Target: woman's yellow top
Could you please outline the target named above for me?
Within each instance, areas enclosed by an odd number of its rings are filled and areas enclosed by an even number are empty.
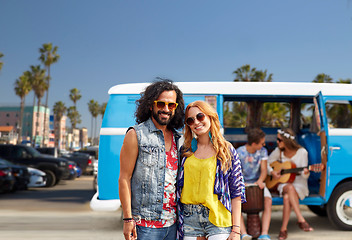
[[[214,192],[214,187],[216,170],[216,166],[217,161],[215,156],[205,159],[200,159],[196,158],[194,154],[186,159],[184,166],[184,184],[183,189],[181,195],[181,202],[184,204],[195,204],[193,205],[201,204],[209,209],[209,221],[216,226],[221,227],[228,227],[232,226],[231,214],[218,199],[218,196]]]

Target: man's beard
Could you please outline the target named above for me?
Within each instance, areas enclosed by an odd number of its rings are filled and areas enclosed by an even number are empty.
[[[153,111],[152,113],[152,117],[156,120],[158,124],[163,125],[168,125],[171,121],[174,115],[173,116],[172,112],[157,111],[158,112]],[[169,115],[169,118],[166,120],[160,119],[159,114],[165,114]]]

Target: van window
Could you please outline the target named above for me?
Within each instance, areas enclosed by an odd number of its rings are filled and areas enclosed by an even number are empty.
[[[254,111],[261,111],[260,123],[261,127],[268,128],[280,128],[289,126],[290,116],[290,104],[286,102],[264,102],[260,105],[257,105],[260,109]],[[224,109],[224,124],[225,128],[243,128],[247,127],[249,107],[247,102],[235,101],[225,101],[223,109]]]
[[[261,118],[261,125],[262,127],[275,128],[289,127],[290,115],[290,104],[285,102],[266,102],[264,103],[263,104],[263,110]]]
[[[246,127],[247,113],[247,103],[245,102],[225,101],[223,106],[224,112],[224,127],[227,128],[244,128]]]
[[[332,102],[327,102],[325,106],[326,107],[326,111],[329,128],[352,128],[352,109],[351,102],[349,101],[330,101]]]
[[[315,130],[316,126],[316,122],[314,112],[315,107],[314,103],[303,103],[301,106],[301,111],[300,122],[301,124],[300,129],[310,129],[311,132],[318,132]]]

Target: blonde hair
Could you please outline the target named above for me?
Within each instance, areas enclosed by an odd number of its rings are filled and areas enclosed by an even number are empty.
[[[189,118],[188,117],[189,109],[193,107],[196,107],[210,119],[211,127],[210,125],[211,140],[213,147],[216,152],[216,158],[220,160],[222,166],[222,170],[225,172],[229,169],[231,165],[231,161],[233,157],[231,153],[230,148],[231,144],[224,138],[220,131],[220,123],[218,115],[212,106],[207,103],[203,101],[196,101],[191,103],[186,107],[185,114],[185,119]],[[184,133],[183,156],[188,157],[193,154],[191,146],[191,142],[193,138],[192,132],[189,126],[185,124]]]

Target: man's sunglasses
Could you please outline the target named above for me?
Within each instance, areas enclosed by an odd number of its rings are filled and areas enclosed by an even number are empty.
[[[188,117],[186,120],[186,124],[189,126],[193,125],[195,122],[195,118],[191,117]],[[196,115],[196,119],[200,122],[204,120],[205,118],[205,114],[201,113],[199,113]]]
[[[162,109],[166,106],[164,105],[167,105],[169,110],[171,110],[171,111],[177,108],[178,104],[179,103],[172,102],[168,102],[157,100],[155,101],[154,102],[157,108]]]

